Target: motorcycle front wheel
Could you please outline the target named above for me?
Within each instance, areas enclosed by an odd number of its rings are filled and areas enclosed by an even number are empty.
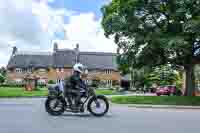
[[[87,106],[89,112],[93,115],[99,117],[103,116],[108,112],[109,108],[109,103],[106,97],[104,96],[95,96],[97,97],[92,97],[88,102],[88,106],[87,104],[88,108]]]
[[[63,101],[61,100],[63,99],[55,98],[47,98],[46,102],[45,100],[45,105],[46,113],[47,111],[50,115],[57,116],[62,115],[63,114],[65,110],[65,106]]]

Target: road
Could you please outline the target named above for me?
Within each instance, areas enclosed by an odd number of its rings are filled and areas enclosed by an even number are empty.
[[[57,117],[53,117],[49,115],[45,112],[43,107],[44,99],[35,99],[37,98],[29,99],[24,99],[0,99],[0,133],[104,133],[102,132],[109,133],[166,133],[195,133],[200,131],[200,110],[187,110],[165,109],[144,109],[128,107],[124,106],[112,105],[109,113],[105,117],[99,118],[94,117],[89,114],[83,114],[75,115],[77,114],[66,113],[62,116]]]

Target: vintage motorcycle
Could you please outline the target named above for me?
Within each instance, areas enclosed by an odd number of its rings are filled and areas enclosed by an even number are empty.
[[[72,106],[74,104],[74,100],[73,95],[68,92],[61,91],[60,87],[57,85],[55,86],[48,87],[48,92],[49,90],[48,96],[45,102],[45,106],[46,112],[47,112],[51,115],[56,116],[62,115],[65,111],[69,112],[78,113],[83,113],[87,110],[88,111],[93,115],[98,117],[103,116],[108,112],[109,108],[109,104],[108,100],[105,96],[101,95],[96,95],[94,89],[92,88],[87,88],[86,90],[82,91],[81,92],[81,96],[80,103],[78,111],[73,109]]]

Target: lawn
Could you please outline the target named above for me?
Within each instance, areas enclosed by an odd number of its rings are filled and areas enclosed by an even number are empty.
[[[94,91],[97,93],[95,94],[104,95],[115,95],[119,94],[119,93],[113,90],[102,89],[98,89]]]
[[[26,97],[41,96],[47,96],[48,92],[46,88],[38,88],[38,90],[36,91],[24,91],[24,88],[18,87],[0,87],[0,97]]]
[[[24,91],[24,88],[20,87],[0,87],[0,97],[27,97],[42,96],[46,96],[48,95],[48,91],[47,88],[38,88],[38,90],[36,91]],[[112,90],[96,90],[96,94],[107,95],[112,95],[117,94],[117,92]]]
[[[124,104],[141,104],[164,105],[188,105],[199,106],[200,104],[200,97],[192,97],[176,96],[163,96],[159,97],[155,96],[121,96],[119,97],[115,97],[111,98],[111,100],[113,103]]]

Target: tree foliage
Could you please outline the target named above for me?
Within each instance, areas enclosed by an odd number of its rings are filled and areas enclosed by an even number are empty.
[[[0,73],[4,76],[6,76],[6,68],[5,67],[1,67],[0,69]]]
[[[4,83],[5,79],[5,78],[1,73],[0,75],[0,83]]]
[[[200,0],[114,0],[109,4],[104,6],[102,9],[103,16],[102,25],[105,31],[105,35],[108,37],[113,35],[119,48],[121,55],[125,55],[131,60],[127,60],[129,66],[132,62],[137,67],[148,66],[152,67],[161,65],[166,64],[171,64],[185,69],[186,75],[186,95],[192,95],[194,88],[194,76],[193,71],[195,59],[194,54],[197,55],[200,47]]]
[[[6,79],[6,68],[5,67],[1,67],[0,70],[0,83],[4,83]]]
[[[180,88],[182,86],[181,82],[181,78],[178,72],[172,69],[171,66],[167,65],[160,65],[162,66],[158,66],[153,69],[152,72],[149,73],[145,75],[145,83],[146,85],[151,87],[153,85],[151,84],[164,85],[175,85]]]

